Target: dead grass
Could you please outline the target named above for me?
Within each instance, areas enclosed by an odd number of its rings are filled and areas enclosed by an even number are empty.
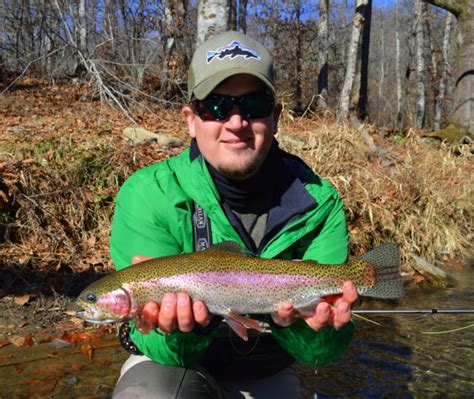
[[[156,162],[173,154],[152,143],[135,147],[122,138],[122,129],[131,123],[117,111],[102,107],[99,103],[81,101],[84,88],[69,86],[51,86],[25,81],[21,89],[1,97],[0,117],[0,249],[4,263],[28,264],[45,271],[69,268],[75,271],[110,268],[108,241],[115,194],[126,177],[143,166]],[[360,132],[347,125],[338,125],[330,118],[321,119],[316,117],[296,119],[284,112],[279,137],[283,147],[301,157],[320,175],[334,184],[341,193],[346,204],[352,241],[352,253],[358,254],[381,242],[394,241],[401,244],[405,259],[405,268],[409,268],[409,253],[414,253],[432,262],[465,256],[472,240],[472,179],[473,173],[472,156],[467,152],[456,155],[448,147],[437,150],[424,147],[415,131],[382,139],[376,128],[369,126],[371,136],[384,153],[384,157],[374,154],[361,138]],[[140,126],[186,140],[186,131],[178,110],[165,110],[144,104],[144,108],[137,110],[135,117],[141,121]],[[16,125],[23,129],[14,131]]]
[[[384,156],[376,155],[362,139],[359,131],[351,127],[313,118],[312,120],[296,120],[283,126],[281,135],[286,148],[304,159],[316,172],[336,186],[342,196],[347,208],[353,253],[361,253],[378,243],[390,241],[400,243],[404,254],[405,266],[409,269],[409,253],[414,253],[432,262],[468,256],[472,239],[473,189],[473,172],[472,157],[467,149],[462,154],[455,154],[451,149],[444,147],[438,150],[427,148],[413,129],[406,135],[396,135],[382,140],[375,127],[366,126]],[[304,137],[307,150],[284,139],[285,134]]]

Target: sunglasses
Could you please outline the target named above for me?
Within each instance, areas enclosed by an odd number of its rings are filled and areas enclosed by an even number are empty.
[[[257,93],[252,93],[236,97],[227,95],[212,94],[201,100],[195,100],[193,101],[197,114],[202,120],[209,121],[223,121],[230,117],[234,104],[238,107],[243,118],[247,119],[262,118],[270,116],[275,105],[275,101],[273,96],[269,94]]]

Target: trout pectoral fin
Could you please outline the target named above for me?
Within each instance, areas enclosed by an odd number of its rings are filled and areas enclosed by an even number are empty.
[[[158,327],[144,316],[142,315],[137,315],[133,320],[135,326],[141,333],[145,334],[149,334],[152,330]]]
[[[248,335],[246,329],[248,328],[253,329],[257,331],[262,331],[262,327],[256,320],[243,316],[239,314],[234,311],[230,310],[224,318],[228,324],[236,334],[246,341],[248,340]]]

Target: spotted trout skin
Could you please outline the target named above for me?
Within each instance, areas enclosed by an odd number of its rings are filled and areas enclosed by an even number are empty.
[[[111,322],[138,318],[144,305],[149,301],[160,303],[166,292],[187,292],[194,301],[199,300],[203,301],[211,313],[227,318],[231,314],[263,314],[275,312],[283,301],[290,301],[295,309],[307,309],[316,306],[324,296],[342,293],[342,286],[345,281],[351,280],[357,288],[359,295],[381,298],[397,298],[403,295],[403,283],[398,272],[399,260],[398,246],[391,244],[385,244],[346,264],[332,265],[319,264],[313,261],[297,261],[273,259],[264,259],[248,255],[236,243],[226,242],[200,252],[157,258],[146,261],[112,274],[92,284],[81,293],[77,302],[82,311],[78,314],[86,320],[92,322]]]

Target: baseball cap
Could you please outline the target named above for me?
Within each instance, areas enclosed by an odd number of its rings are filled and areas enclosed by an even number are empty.
[[[262,80],[274,96],[276,92],[273,81],[273,59],[269,51],[261,44],[245,34],[234,31],[227,31],[211,38],[202,43],[195,51],[193,57],[188,73],[188,96],[190,100],[193,95],[200,100],[206,97],[222,82],[229,77],[238,74],[250,74]]]

